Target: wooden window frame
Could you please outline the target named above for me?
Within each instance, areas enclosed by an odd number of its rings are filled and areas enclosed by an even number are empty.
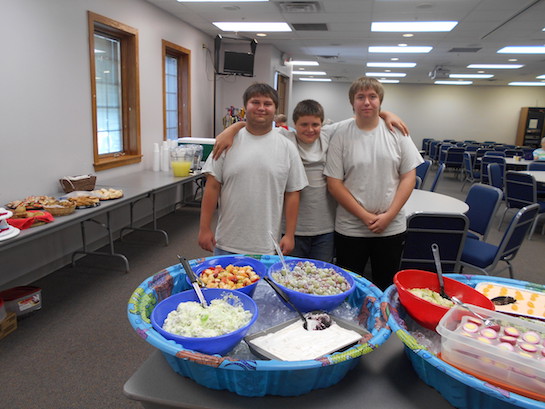
[[[95,171],[103,170],[142,162],[141,145],[139,88],[138,43],[138,30],[129,26],[98,14],[88,11],[90,70],[92,105],[93,139],[93,163]],[[123,151],[119,153],[98,154],[98,135],[96,85],[95,52],[94,39],[95,32],[117,39],[121,42],[121,104]]]
[[[190,50],[168,41],[162,39],[162,58],[163,102],[163,139],[167,140],[167,119],[166,100],[167,96],[166,89],[166,74],[165,76],[166,66],[165,62],[167,55],[177,58],[178,62],[177,66],[178,68],[177,78],[178,90],[178,137],[186,137],[191,136],[191,126],[190,81],[191,52]]]

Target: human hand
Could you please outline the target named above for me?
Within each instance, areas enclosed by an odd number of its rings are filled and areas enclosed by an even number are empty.
[[[387,213],[381,213],[383,214],[376,215],[376,217],[366,226],[374,233],[382,233],[388,226],[391,222],[393,218],[392,216],[391,216]]]
[[[393,132],[394,131],[394,127],[400,130],[405,136],[409,136],[409,131],[408,126],[404,123],[400,117],[395,114],[390,112],[385,111],[380,113],[385,122],[389,130]]]
[[[294,236],[290,235],[284,235],[280,241],[279,244],[280,247],[283,255],[289,255],[292,251],[293,250],[295,245]]]
[[[198,237],[198,242],[200,247],[205,250],[208,251],[213,252],[216,245],[216,242],[214,234],[210,229],[200,229]]]

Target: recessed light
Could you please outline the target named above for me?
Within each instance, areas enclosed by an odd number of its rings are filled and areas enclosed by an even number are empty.
[[[545,86],[545,82],[511,82],[507,84],[509,85],[512,86]]]
[[[414,36],[415,35],[410,33],[406,33],[402,35],[404,36],[403,37],[409,38]]]
[[[293,71],[292,74],[307,75],[326,75],[326,72],[322,71]]]
[[[303,77],[298,79],[301,81],[305,81],[320,82],[329,82],[333,81],[329,78],[307,78]]]
[[[320,64],[316,61],[307,61],[299,60],[295,60],[290,62],[291,65],[308,66],[317,66]]]
[[[401,43],[397,45],[400,47],[407,47],[408,45],[409,44]]]
[[[408,74],[404,73],[400,73],[384,72],[366,72],[365,75],[369,77],[397,77],[402,78],[406,76]]]
[[[373,22],[371,26],[371,31],[376,32],[447,32],[451,31],[458,23],[457,21],[431,21],[425,22],[413,21],[411,22]]]
[[[503,53],[524,54],[545,54],[545,46],[506,46],[496,52],[499,53]]]
[[[513,62],[515,62],[519,60],[515,58],[511,58],[509,59],[508,60],[508,61]]]
[[[429,53],[433,47],[429,46],[409,46],[405,47],[391,46],[368,46],[368,52],[373,53]]]
[[[396,62],[398,63],[392,62],[367,62],[366,65],[368,67],[378,67],[399,68],[412,68],[416,66],[416,63],[412,62]]]
[[[198,3],[217,2],[234,2],[231,0],[176,0],[179,2],[191,2]],[[267,2],[270,0],[237,0],[237,2]]]
[[[213,22],[213,26],[214,25],[223,31],[244,32],[290,32],[292,31],[290,27],[287,23],[283,22]]]
[[[523,67],[525,65],[519,64],[471,64],[467,66],[467,68],[480,69],[518,69]]]
[[[474,82],[470,81],[454,81],[442,80],[439,80],[434,82],[434,83],[440,85],[470,85]]]
[[[397,61],[400,59],[396,57],[394,57],[389,60],[393,61]]]
[[[482,79],[491,78],[495,75],[491,74],[451,74],[450,73],[449,78],[461,78],[470,79],[468,78],[477,79]]]
[[[256,36],[259,37],[265,37],[268,35],[265,33],[256,33]]]

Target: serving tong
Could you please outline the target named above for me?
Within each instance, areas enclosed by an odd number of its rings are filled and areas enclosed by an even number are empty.
[[[203,308],[206,308],[208,305],[205,298],[199,285],[199,280],[198,278],[192,269],[187,259],[177,254],[177,256],[188,277],[201,304]]]

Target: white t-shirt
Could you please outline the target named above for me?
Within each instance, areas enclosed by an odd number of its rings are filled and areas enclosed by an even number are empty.
[[[216,229],[216,237],[217,247],[226,251],[245,254],[275,254],[274,247],[269,234],[270,230],[279,240],[285,192],[299,191],[308,184],[304,169],[295,146],[274,129],[267,134],[258,136],[250,134],[244,127],[235,137],[232,147],[217,160],[213,160],[211,154],[206,162],[202,172],[210,174],[222,185],[218,207],[218,221]]]
[[[324,174],[343,181],[345,186],[359,203],[367,210],[373,213],[384,213],[390,206],[397,191],[401,175],[406,173],[417,167],[423,160],[418,150],[409,136],[404,136],[397,128],[394,132],[390,132],[381,118],[377,127],[371,131],[364,131],[358,128],[355,121],[346,121],[338,127],[330,142]],[[357,237],[367,237],[390,236],[404,232],[406,228],[406,219],[403,208],[384,231],[378,234],[372,232],[355,216],[341,206],[337,204],[335,231],[346,236]]]

